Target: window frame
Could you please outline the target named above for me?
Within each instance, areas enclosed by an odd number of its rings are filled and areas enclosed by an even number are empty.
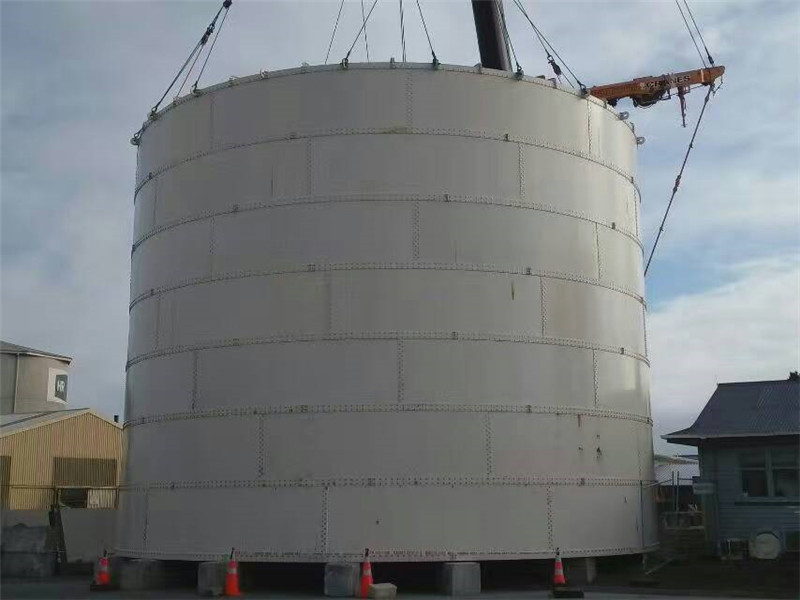
[[[744,500],[761,501],[791,501],[800,499],[800,494],[793,496],[776,496],[775,471],[791,470],[790,466],[782,465],[774,466],[773,461],[773,453],[793,452],[795,447],[771,447],[769,448],[755,448],[741,449],[737,452],[739,479],[739,493]],[[744,473],[747,471],[763,471],[766,479],[766,495],[760,496],[752,496],[746,493],[744,488],[745,484]],[[745,457],[754,455],[760,453],[763,457],[763,468],[758,466],[745,466]],[[796,468],[800,471],[800,455],[798,455],[798,464]]]

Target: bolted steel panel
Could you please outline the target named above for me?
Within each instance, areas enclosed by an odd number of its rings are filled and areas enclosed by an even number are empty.
[[[379,560],[479,560],[550,557],[557,546],[569,557],[641,552],[654,544],[652,494],[640,505],[639,491],[653,476],[637,191],[633,178],[636,136],[605,104],[540,80],[446,65],[367,65],[311,67],[235,79],[176,101],[145,126],[139,147],[132,270],[126,424],[129,462],[122,502],[119,550],[122,555],[199,560],[219,559],[235,546],[244,560],[313,561],[356,560],[368,546]]]

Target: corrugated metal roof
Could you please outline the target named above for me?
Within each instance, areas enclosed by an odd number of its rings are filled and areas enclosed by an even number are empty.
[[[699,462],[685,462],[677,463],[673,462],[661,463],[656,462],[654,469],[654,476],[659,485],[671,485],[673,480],[673,473],[675,473],[675,477],[680,479],[680,485],[690,485],[692,478],[700,476]]]
[[[731,383],[720,383],[693,425],[689,428],[664,435],[663,439],[670,441],[684,441],[711,438],[784,435],[793,435],[800,434],[800,381],[796,379],[786,380]]]
[[[19,345],[4,341],[0,341],[0,353],[9,354],[19,354],[31,356],[39,356],[52,358],[71,363],[72,358],[68,356],[53,353]]]
[[[88,413],[92,414],[106,421],[110,424],[120,428],[120,425],[109,420],[88,408],[74,409],[41,412],[37,413],[18,413],[14,414],[0,415],[0,437],[4,437],[34,428],[49,424],[83,414]]]

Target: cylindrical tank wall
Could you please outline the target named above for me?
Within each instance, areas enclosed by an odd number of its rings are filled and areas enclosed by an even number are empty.
[[[368,546],[376,560],[501,559],[547,557],[558,547],[566,557],[632,553],[656,543],[651,491],[652,450],[637,191],[633,181],[636,141],[630,126],[600,102],[539,81],[470,68],[373,65],[304,69],[234,80],[170,107],[146,127],[141,138],[135,207],[126,424],[129,454],[118,550],[125,555],[198,560],[220,556],[235,546],[243,560],[323,561],[358,558]]]

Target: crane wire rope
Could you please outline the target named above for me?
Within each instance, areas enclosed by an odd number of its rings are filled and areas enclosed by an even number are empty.
[[[438,59],[434,50],[428,30],[426,23],[420,3],[420,0],[416,0],[416,3],[424,30],[432,55],[433,62],[434,66],[438,65],[439,63]]]
[[[494,0],[497,2],[505,40],[510,49],[510,51],[516,66],[516,75],[521,78],[524,73],[517,58],[510,35],[508,31],[505,17],[502,4],[502,0]]]
[[[360,36],[362,31],[366,29],[366,26],[376,5],[377,5],[378,0],[374,0],[372,5],[366,16],[366,19],[364,19],[361,27],[358,32],[345,57],[341,60],[341,65],[346,68],[349,63],[349,57],[357,42]]]
[[[199,81],[203,74],[212,52],[218,39],[223,27],[228,14],[230,5],[228,5],[218,28],[217,29],[202,66],[192,87],[192,92],[196,93],[198,87]]]
[[[680,4],[679,0],[675,0],[676,6],[677,6],[689,34],[700,58],[704,68],[707,68],[707,65],[698,45],[694,35],[683,11]]]
[[[366,59],[368,63],[370,62],[369,49],[367,31],[366,26],[366,22],[364,6],[364,0],[360,0],[361,7],[362,21],[364,25],[364,39],[365,45]]]
[[[400,27],[401,37],[402,58],[402,62],[406,63],[406,47],[404,27],[404,15],[403,0],[399,0]]]
[[[644,275],[647,275],[650,265],[662,234],[664,230],[664,226],[681,182],[682,177],[697,134],[712,92],[716,89],[711,84],[707,93],[700,113],[683,160],[681,167],[675,181],[671,195],[651,250],[644,270]]]
[[[542,32],[534,23],[522,4],[521,0],[514,0],[514,3],[524,16],[531,26],[543,47],[547,56],[548,62],[557,76],[561,75],[561,70],[559,65],[555,60],[552,55],[554,55],[572,77],[583,94],[588,93],[587,88],[575,74]],[[565,78],[571,87],[574,87],[567,76],[565,74]]]
[[[232,0],[225,0],[193,49],[161,97],[151,109],[150,114],[151,117],[157,113],[161,104],[180,77],[193,58],[192,69],[197,60],[196,54],[200,52],[213,31],[217,21],[224,8],[228,9],[232,3]],[[137,139],[135,134],[134,139]]]
[[[688,13],[700,39],[707,56],[708,61],[711,66],[715,65],[713,58],[710,53],[697,23],[695,19],[692,11],[688,4],[687,0],[683,0]]]
[[[324,62],[324,64],[327,64],[338,26],[342,12],[345,0],[341,0],[331,37],[329,43]]]

